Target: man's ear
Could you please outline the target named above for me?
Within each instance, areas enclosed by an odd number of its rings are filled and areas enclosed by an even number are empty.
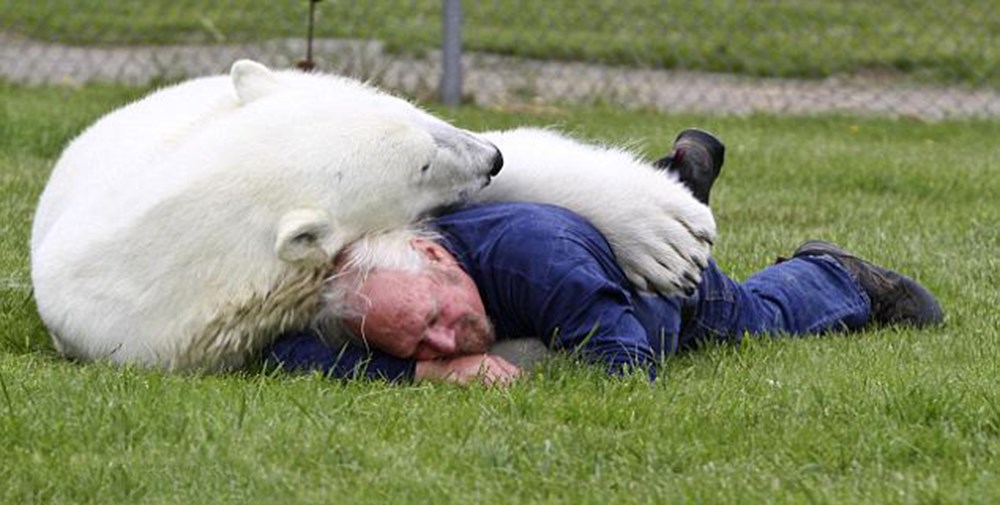
[[[288,212],[280,219],[276,235],[275,252],[280,259],[290,263],[327,261],[330,249],[329,244],[332,237],[332,229],[329,216],[325,212],[314,209],[297,209]]]
[[[422,254],[432,263],[440,263],[445,264],[454,263],[454,259],[443,246],[433,241],[422,238],[414,238],[410,240],[410,245],[413,249]]]

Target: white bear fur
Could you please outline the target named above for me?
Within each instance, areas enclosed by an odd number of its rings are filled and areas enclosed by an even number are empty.
[[[480,201],[523,201],[551,203],[570,209],[587,218],[608,240],[629,279],[638,289],[671,294],[692,290],[700,280],[700,273],[706,265],[716,234],[715,222],[709,209],[694,198],[686,187],[625,149],[585,144],[552,131],[528,128],[500,132],[487,132],[482,135],[499,147],[505,159],[504,173],[474,198]]]
[[[237,367],[280,332],[307,325],[318,313],[320,295],[336,252],[359,235],[409,223],[435,207],[470,199],[538,201],[562,205],[589,217],[608,237],[631,279],[641,288],[672,292],[689,288],[707,259],[716,228],[710,212],[677,183],[625,151],[582,144],[550,131],[527,129],[478,135],[453,127],[406,102],[348,78],[290,71],[273,72],[252,61],[236,62],[230,75],[197,79],[161,90],[103,117],[71,143],[60,158],[39,201],[32,232],[32,277],[38,309],[60,352],[79,359],[138,364],[176,370],[222,370]],[[497,153],[495,143],[506,157],[505,169],[485,192]]]

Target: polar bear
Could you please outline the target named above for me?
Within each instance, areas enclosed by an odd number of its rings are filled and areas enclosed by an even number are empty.
[[[407,102],[349,78],[271,69],[244,59],[234,64],[229,75],[195,79],[156,92],[105,116],[77,137],[61,155],[41,196],[32,228],[31,271],[38,310],[60,352],[77,359],[159,367],[171,370],[223,370],[236,368],[279,333],[309,324],[319,313],[321,295],[337,251],[360,235],[406,224],[439,207],[465,201],[515,200],[548,202],[568,207],[590,218],[608,237],[631,279],[640,287],[670,292],[689,289],[705,264],[716,229],[710,211],[680,185],[625,151],[583,144],[550,131],[530,129],[476,134],[454,127]]]

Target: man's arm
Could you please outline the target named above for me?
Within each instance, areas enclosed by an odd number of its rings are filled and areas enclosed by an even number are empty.
[[[333,345],[325,341],[313,330],[304,330],[300,332],[287,334],[281,337],[266,351],[265,358],[268,364],[278,365],[284,370],[301,372],[318,371],[338,379],[359,378],[382,379],[394,382],[411,382],[415,377],[416,361],[392,356],[374,349],[368,349],[353,343],[346,343]]]
[[[363,378],[386,380],[399,383],[424,380],[453,382],[464,384],[475,382],[502,385],[508,384],[520,375],[520,369],[498,356],[487,354],[460,356],[455,358],[427,361],[418,361],[399,358],[374,349],[368,349],[353,343],[332,345],[319,337],[314,331],[305,330],[300,332],[286,335],[277,340],[267,352],[266,361],[288,371],[308,372],[318,371],[338,379]]]
[[[656,379],[655,365],[656,359],[645,328],[636,316],[630,293],[606,278],[602,273],[593,269],[593,265],[580,265],[550,291],[548,301],[543,305],[546,315],[541,315],[551,337],[550,346],[581,357],[590,362],[604,366],[610,375],[618,375],[637,370],[648,372],[650,379]]]

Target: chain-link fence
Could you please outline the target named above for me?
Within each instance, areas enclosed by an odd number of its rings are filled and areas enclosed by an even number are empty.
[[[931,118],[1000,115],[1000,7],[995,0],[770,0],[706,0],[697,2],[642,0],[466,1],[461,2],[462,94],[468,101],[488,105],[596,102],[656,110],[732,113],[768,112],[799,113],[825,112],[880,113]],[[258,1],[242,0],[8,0],[0,5],[0,78],[19,83],[72,85],[100,81],[142,85],[225,71],[234,59],[250,57],[275,67],[288,67],[305,57],[309,0]],[[317,3],[312,52],[320,70],[350,74],[422,99],[436,97],[442,80],[442,0],[388,0],[365,2],[327,0]]]

